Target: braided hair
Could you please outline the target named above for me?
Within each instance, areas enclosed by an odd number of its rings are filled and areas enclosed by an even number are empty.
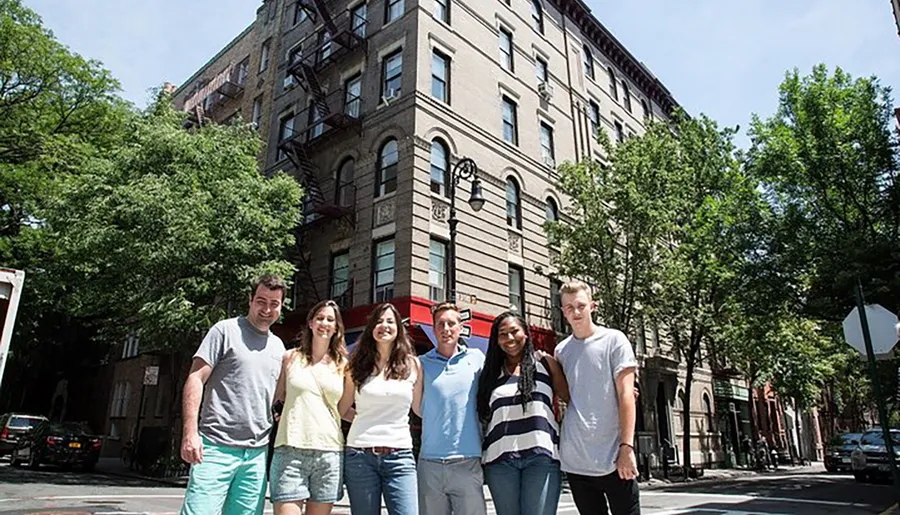
[[[477,395],[477,408],[480,420],[485,423],[489,422],[492,412],[490,405],[490,398],[494,389],[506,380],[507,374],[504,370],[504,366],[506,355],[499,342],[500,326],[508,319],[513,318],[524,332],[526,338],[521,362],[515,399],[522,407],[523,411],[532,398],[536,383],[536,364],[534,356],[535,350],[527,323],[517,312],[507,311],[497,316],[492,324],[484,367],[479,379]]]

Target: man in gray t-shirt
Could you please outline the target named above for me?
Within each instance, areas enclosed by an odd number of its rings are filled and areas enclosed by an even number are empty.
[[[283,342],[268,329],[279,318],[286,288],[280,278],[266,274],[256,282],[252,290],[248,316],[220,321],[211,328],[194,356],[192,366],[184,387],[183,410],[184,425],[181,452],[182,459],[192,465],[190,477],[181,514],[262,514],[264,506],[266,481],[267,448],[272,424],[271,405],[285,350]]]
[[[634,379],[637,363],[630,343],[624,334],[616,330],[598,326],[592,322],[591,314],[595,307],[589,287],[578,280],[564,284],[560,291],[563,312],[574,333],[556,347],[555,354],[569,383],[570,397],[561,428],[560,445],[561,469],[566,472],[576,507],[581,515],[607,514],[607,503],[613,515],[640,515],[640,507],[636,459],[633,446],[636,410]]]

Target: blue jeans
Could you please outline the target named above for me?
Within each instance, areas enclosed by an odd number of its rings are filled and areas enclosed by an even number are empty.
[[[417,482],[415,460],[411,449],[399,450],[393,453],[377,455],[370,451],[349,447],[345,447],[344,480],[350,502],[352,515],[379,515],[381,511],[381,500],[383,496],[389,515],[418,515],[418,505]]]
[[[490,490],[497,515],[552,515],[556,513],[561,489],[561,481],[560,464],[544,454],[535,454],[524,458],[503,459],[486,465],[484,469],[485,480]]]

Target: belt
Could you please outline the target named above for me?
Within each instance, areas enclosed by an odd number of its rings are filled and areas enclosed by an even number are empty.
[[[409,449],[387,447],[379,446],[374,447],[354,448],[360,451],[367,452],[376,455],[382,455],[391,454],[400,451],[407,450]]]
[[[422,458],[422,460],[441,464],[454,464],[462,462],[481,458],[477,457],[452,457],[450,458]]]

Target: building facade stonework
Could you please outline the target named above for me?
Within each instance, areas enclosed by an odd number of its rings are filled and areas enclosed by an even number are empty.
[[[303,325],[306,308],[322,298],[334,298],[342,304],[349,341],[359,333],[373,304],[391,300],[407,318],[420,350],[430,347],[427,333],[417,328],[431,324],[429,306],[449,296],[447,273],[449,200],[446,194],[454,165],[466,156],[477,163],[486,204],[476,213],[465,203],[471,182],[458,184],[457,303],[473,310],[472,334],[487,338],[492,317],[514,305],[530,323],[537,345],[551,350],[564,331],[544,224],[549,219],[564,219],[569,200],[556,189],[558,164],[603,157],[595,134],[604,130],[614,142],[643,132],[646,119],[667,117],[678,105],[670,93],[578,0],[368,0],[264,0],[249,28],[175,91],[175,106],[193,111],[192,121],[223,123],[239,113],[244,121],[255,121],[265,146],[260,159],[263,174],[290,173],[308,192],[292,258],[298,267],[290,300],[293,308],[279,330],[288,339]],[[691,400],[680,399],[685,373],[684,365],[648,321],[648,329],[631,336],[641,365],[639,430],[652,467],[659,467],[664,445],[673,444],[677,461],[683,455],[680,420],[689,415],[692,427],[692,463],[714,466],[724,461],[712,374],[705,362],[697,372]],[[201,113],[190,104],[213,89]],[[223,81],[220,74],[244,66]]]

